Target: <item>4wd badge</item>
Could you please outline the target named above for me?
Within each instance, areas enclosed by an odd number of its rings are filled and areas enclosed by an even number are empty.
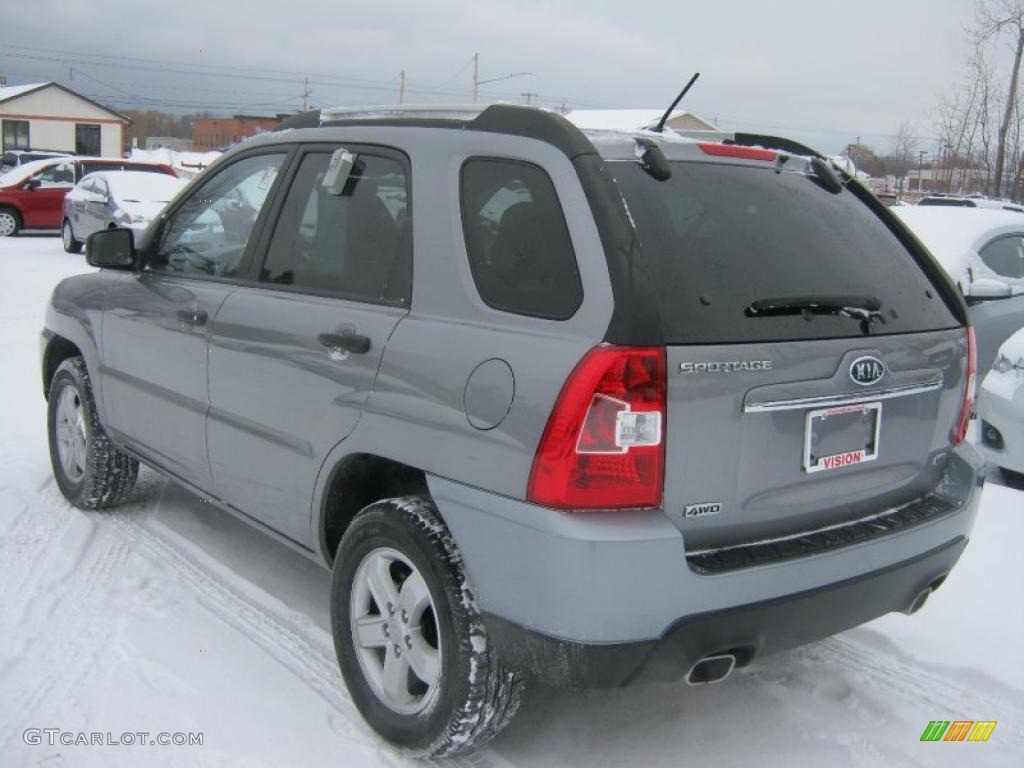
[[[689,518],[702,517],[719,514],[722,510],[722,504],[718,502],[705,502],[695,504],[687,505],[684,510],[684,517]]]

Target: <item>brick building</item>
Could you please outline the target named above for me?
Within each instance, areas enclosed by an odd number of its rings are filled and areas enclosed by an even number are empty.
[[[275,117],[236,115],[229,118],[198,118],[193,121],[192,140],[192,149],[198,151],[213,149],[221,149],[258,133],[272,130],[284,119],[291,114],[279,114]]]

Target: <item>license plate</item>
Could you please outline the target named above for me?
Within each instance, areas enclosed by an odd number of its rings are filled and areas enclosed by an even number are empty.
[[[809,473],[834,470],[854,466],[877,459],[879,447],[882,402],[875,402],[808,411],[806,417],[803,464],[805,471]]]

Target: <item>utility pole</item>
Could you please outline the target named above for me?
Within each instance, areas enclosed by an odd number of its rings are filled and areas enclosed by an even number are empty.
[[[308,98],[311,94],[309,87],[308,76],[305,76],[304,79],[303,102],[303,107],[302,111],[304,112],[308,110]]]
[[[532,105],[532,100],[539,95],[536,93],[528,92],[524,92],[520,94],[524,99],[526,105],[528,106]]]
[[[473,86],[472,99],[474,104],[476,104],[478,99],[479,64],[479,53],[474,53],[473,60]]]
[[[401,105],[404,103],[405,84],[405,70],[401,69],[399,77],[399,89],[398,104]]]
[[[918,192],[922,192],[923,186],[922,184],[923,180],[923,160],[925,155],[930,154],[924,150],[919,150],[919,161],[918,188]]]

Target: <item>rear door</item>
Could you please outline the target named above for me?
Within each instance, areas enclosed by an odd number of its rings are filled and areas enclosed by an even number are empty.
[[[373,387],[383,349],[395,326],[408,311],[411,276],[411,229],[408,161],[399,152],[373,147],[348,147],[359,156],[344,189],[325,187],[325,176],[336,146],[308,146],[297,160],[272,228],[268,227],[258,268],[258,286],[239,287],[224,303],[211,330],[209,451],[216,492],[227,502],[302,544],[309,544],[311,499],[316,477],[329,451],[353,430]]]
[[[674,162],[670,180],[657,182],[635,163],[611,163],[652,271],[668,349],[668,395],[665,509],[686,535],[687,549],[728,545],[804,531],[876,513],[924,494],[936,483],[941,467],[932,459],[948,447],[962,400],[965,333],[946,301],[887,225],[847,188],[835,193],[813,179],[806,161],[791,157],[781,172],[773,162],[711,161],[694,148],[695,161]],[[880,304],[875,314],[857,309]],[[831,312],[823,304],[851,307]]]
[[[241,281],[265,204],[275,188],[275,180],[288,155],[285,149],[275,148],[242,156],[217,170],[174,209],[156,237],[146,267],[138,272],[122,273],[110,291],[102,331],[103,395],[109,425],[143,453],[172,473],[207,491],[212,487],[206,443],[206,420],[209,404],[207,369],[210,356],[210,328],[219,308]],[[235,208],[235,192],[243,186],[248,191],[246,210]],[[195,222],[213,217],[225,224],[216,229]]]

